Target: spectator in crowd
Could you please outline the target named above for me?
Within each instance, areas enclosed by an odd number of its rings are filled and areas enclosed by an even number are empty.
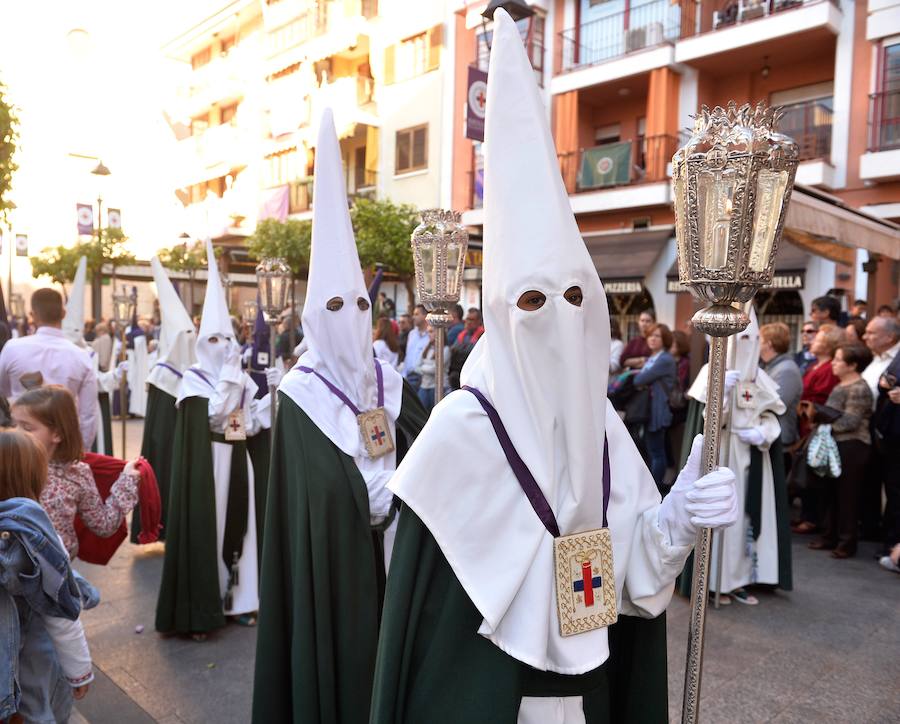
[[[878,396],[873,420],[874,436],[874,451],[885,489],[886,503],[883,520],[883,549],[880,564],[889,570],[900,573],[900,383],[900,355],[898,355],[879,379]]]
[[[858,344],[864,344],[864,338],[865,330],[867,325],[865,320],[859,317],[853,317],[848,320],[848,325],[844,328],[847,342]]]
[[[897,316],[897,312],[893,306],[887,304],[879,305],[877,312],[877,316],[882,317],[894,318]]]
[[[638,319],[639,335],[629,340],[622,353],[621,366],[626,368],[639,369],[644,365],[651,353],[646,340],[648,332],[656,323],[655,312],[651,309],[641,311]]]
[[[841,462],[841,473],[838,478],[823,478],[822,498],[824,505],[824,527],[821,538],[808,544],[811,549],[832,550],[832,556],[841,559],[852,557],[856,553],[858,530],[858,494],[870,454],[871,442],[869,423],[872,412],[872,392],[859,373],[871,361],[871,353],[861,345],[841,344],[836,350],[832,364],[833,371],[839,381],[825,403],[827,407],[841,412],[841,416],[830,423],[833,437],[837,445]],[[814,406],[807,402],[805,408],[814,422],[823,421]]]
[[[790,330],[786,324],[779,322],[763,325],[760,329],[760,354],[761,366],[778,386],[778,393],[786,408],[785,414],[777,416],[781,427],[781,441],[786,451],[799,437],[797,417],[797,406],[800,401],[803,387],[803,380],[799,369],[788,351],[790,346]]]
[[[895,317],[877,316],[866,324],[864,342],[872,354],[872,362],[862,372],[862,378],[869,386],[873,399],[873,408],[880,395],[879,384],[883,375],[891,366],[900,351],[900,323]],[[862,535],[863,539],[881,541],[883,536],[882,525],[882,484],[890,474],[884,465],[889,459],[880,454],[881,446],[876,446],[868,473],[864,478],[860,491],[860,500],[859,511],[862,523]]]
[[[622,340],[621,332],[619,324],[611,316],[610,321],[610,352],[609,371],[610,375],[614,375],[622,369],[621,364],[621,356],[625,346]]]
[[[392,320],[396,314],[395,306],[393,300],[388,297],[386,293],[383,291],[379,293],[379,307],[380,313],[385,315]]]
[[[878,316],[867,323],[863,341],[871,352],[873,357],[872,363],[862,371],[862,377],[869,386],[874,398],[878,393],[878,383],[881,376],[897,356],[900,349],[900,323],[894,317]]]
[[[470,307],[466,314],[464,328],[459,334],[450,348],[450,361],[448,371],[448,378],[451,389],[460,389],[460,374],[463,366],[475,344],[484,332],[481,310],[475,307]]]
[[[405,360],[406,348],[409,333],[413,326],[412,321],[412,317],[407,312],[398,316],[397,319],[399,354],[399,364],[403,364]]]
[[[0,396],[14,399],[27,390],[50,384],[62,385],[72,393],[76,401],[83,445],[88,449],[93,444],[97,428],[98,389],[96,375],[88,355],[68,339],[62,329],[62,321],[65,315],[62,297],[56,290],[46,288],[35,291],[31,298],[32,314],[39,330],[33,335],[9,341],[0,353]]]
[[[387,316],[382,316],[377,320],[373,338],[373,348],[375,357],[384,361],[396,369],[399,361],[399,343],[391,321]]]
[[[855,318],[864,319],[867,317],[867,301],[862,299],[855,299],[852,305],[849,313],[851,319]]]
[[[812,299],[810,315],[811,319],[820,325],[829,324],[838,324],[840,313],[840,301],[835,297],[828,295]]]
[[[686,392],[689,386],[690,368],[690,338],[686,333],[680,330],[672,331],[673,341],[670,349],[670,353],[676,361],[677,378],[681,389]]]
[[[96,337],[96,322],[92,319],[87,319],[84,324],[83,338],[85,342],[89,343],[93,342]]]
[[[818,331],[819,326],[817,322],[811,320],[803,323],[801,330],[801,350],[794,355],[794,359],[800,370],[801,374],[805,374],[808,369],[816,360],[816,356],[812,353],[811,348],[812,343]]]
[[[412,317],[413,328],[409,332],[407,336],[403,365],[401,371],[404,378],[412,385],[414,389],[418,390],[421,382],[421,376],[417,368],[423,352],[429,341],[427,317],[427,311],[423,304],[415,305]]]
[[[100,372],[109,372],[112,357],[113,343],[113,339],[109,325],[101,321],[95,328],[96,337],[90,344],[97,355]]]
[[[463,307],[459,304],[455,304],[450,310],[450,314],[452,322],[447,332],[447,346],[452,347],[458,336],[463,330],[465,326],[463,319],[464,312]]]
[[[820,327],[811,345],[811,351],[816,357],[816,361],[807,370],[803,378],[803,389],[800,402],[823,405],[838,381],[832,369],[831,364],[836,348],[844,341],[843,331],[833,324],[825,324]],[[795,533],[807,534],[814,532],[818,527],[820,518],[818,488],[818,484],[811,484],[801,493],[802,509],[801,519],[791,526]],[[810,432],[810,424],[807,416],[802,416],[799,422],[799,435],[804,439]],[[814,475],[810,470],[807,475]]]
[[[436,379],[436,357],[437,351],[435,341],[435,332],[432,326],[428,325],[429,341],[422,353],[417,369],[422,380],[418,392],[419,398],[426,410],[430,411],[435,406],[435,388],[438,383]],[[444,389],[447,390],[448,369],[450,357],[449,347],[444,346],[442,351],[444,359],[443,380]]]
[[[648,329],[646,340],[650,354],[641,366],[641,370],[635,375],[634,384],[640,386],[650,386],[650,416],[644,427],[644,440],[650,460],[650,470],[658,488],[662,489],[667,466],[666,441],[666,433],[672,422],[673,417],[669,405],[669,394],[678,383],[677,376],[676,363],[669,351],[673,343],[673,335],[666,325],[654,324]]]

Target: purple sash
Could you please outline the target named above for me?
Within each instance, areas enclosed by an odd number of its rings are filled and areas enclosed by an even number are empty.
[[[560,530],[554,514],[547,500],[533,476],[517,452],[496,410],[480,391],[473,387],[463,386],[463,388],[474,395],[487,414],[509,464],[535,512],[548,531],[554,538],[560,536]],[[611,491],[608,441],[605,437],[603,457],[603,512],[602,527],[608,527],[607,512]]]
[[[330,392],[343,402],[357,417],[362,413],[348,397],[334,384],[314,369],[304,366],[298,366],[297,369],[302,372],[313,374],[323,382]],[[374,360],[377,382],[377,407],[384,407],[384,394],[383,373],[379,362]]]

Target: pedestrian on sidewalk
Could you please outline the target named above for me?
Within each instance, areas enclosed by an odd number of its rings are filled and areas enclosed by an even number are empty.
[[[66,388],[55,384],[26,392],[16,399],[11,410],[13,421],[17,427],[32,434],[42,446],[49,461],[47,482],[43,489],[40,501],[64,543],[70,558],[74,559],[78,553],[79,543],[75,528],[76,514],[91,532],[101,537],[112,536],[138,501],[138,488],[140,477],[135,467],[138,460],[129,461],[112,487],[108,499],[102,500],[90,468],[82,459],[84,455],[74,397]]]
[[[0,553],[0,618],[4,635],[0,643],[6,656],[0,660],[0,719],[12,722],[68,722],[74,700],[85,697],[93,677],[91,657],[79,617],[82,606],[82,591],[74,576],[62,541],[46,513],[38,503],[47,478],[47,457],[36,437],[21,430],[0,429],[0,532],[4,541]],[[95,597],[97,592],[88,585],[85,591]]]

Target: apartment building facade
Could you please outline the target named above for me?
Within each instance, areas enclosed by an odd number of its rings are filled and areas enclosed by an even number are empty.
[[[894,0],[863,2],[828,0],[720,0],[702,4],[693,0],[548,0],[531,3],[535,15],[518,23],[544,93],[564,179],[578,223],[606,287],[612,311],[628,333],[641,309],[652,305],[663,322],[681,329],[694,311],[693,301],[677,282],[669,161],[701,105],[764,101],[784,108],[780,129],[798,140],[802,161],[773,286],[757,298],[765,320],[781,319],[797,330],[812,298],[833,289],[842,290],[846,299],[867,298],[876,304],[896,302],[900,239],[900,129],[900,5]],[[453,206],[466,210],[463,217],[477,235],[482,222],[481,145],[466,138],[465,118],[457,113],[454,125]],[[486,3],[459,3],[455,13],[456,105],[465,103],[469,65],[484,68],[491,25],[480,17]]]
[[[319,118],[325,106],[333,109],[343,157],[349,197],[377,197],[426,209],[449,203],[451,180],[449,171],[450,133],[443,125],[449,114],[454,67],[446,48],[446,2],[409,3],[402,0],[234,0],[180,34],[163,48],[164,54],[182,67],[182,79],[167,111],[179,145],[180,169],[174,188],[184,206],[184,229],[191,238],[209,237],[226,251],[223,268],[228,269],[232,309],[254,295],[253,262],[246,253],[246,239],[263,218],[312,218],[312,178]],[[407,305],[406,287],[389,277],[382,287],[403,312]]]

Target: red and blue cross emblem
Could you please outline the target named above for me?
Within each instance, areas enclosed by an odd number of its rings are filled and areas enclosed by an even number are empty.
[[[601,588],[601,576],[597,575],[592,575],[592,560],[587,560],[582,562],[581,567],[582,579],[573,581],[573,589],[575,593],[584,593],[584,606],[589,607],[594,606],[594,590]]]
[[[373,432],[370,437],[372,441],[377,445],[380,446],[384,445],[385,431],[380,429],[378,425],[373,426]]]

